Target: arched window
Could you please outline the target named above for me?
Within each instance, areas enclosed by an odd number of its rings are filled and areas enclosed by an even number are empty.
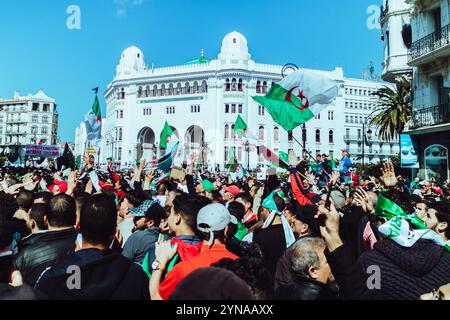
[[[153,88],[152,96],[154,97],[158,95],[158,89],[157,85],[154,85]]]
[[[164,83],[161,87],[161,96],[165,96],[166,95],[166,91]]]
[[[242,92],[243,90],[243,80],[241,79],[239,79],[238,84],[238,91]]]
[[[48,123],[48,118],[49,120],[48,116],[43,116],[42,119],[43,124],[44,123]]]
[[[256,84],[256,93],[261,93],[261,81],[258,80]]]
[[[150,97],[151,93],[151,90],[149,85],[147,85],[146,88],[145,93],[145,97]]]
[[[121,141],[122,141],[122,128],[119,128],[119,134],[118,132],[119,135],[118,140]]]
[[[41,134],[47,134],[48,133],[47,129],[48,128],[44,126],[44,127],[41,128]]]
[[[279,142],[279,128],[277,127],[274,128],[273,136],[274,142]]]
[[[125,92],[124,88],[122,88],[120,94],[120,96],[122,100],[125,99]]]
[[[198,93],[198,83],[196,80],[193,85],[193,93],[196,94]]]
[[[202,93],[207,93],[208,91],[208,87],[207,82],[208,81],[204,80],[202,82]]]
[[[225,130],[224,134],[225,140],[229,139],[229,126],[227,125],[225,125]]]
[[[316,130],[316,143],[320,143],[321,141],[320,130],[318,130],[320,129]]]
[[[265,135],[265,131],[264,126],[260,126],[259,129],[259,140],[264,140]]]
[[[117,160],[120,161],[122,160],[122,149],[120,146],[118,149],[118,153]]]
[[[235,91],[237,90],[236,83],[236,79],[234,78],[233,77],[231,87],[231,91]]]
[[[181,83],[177,83],[176,94],[177,95],[183,94],[182,93],[182,87]]]
[[[233,140],[236,140],[237,136],[236,138],[235,130],[235,126],[234,123],[231,127],[231,135]]]
[[[143,90],[141,85],[140,87],[139,85],[137,94],[138,98],[141,98],[143,94]]]
[[[191,83],[187,82],[185,84],[185,94],[189,94],[191,93],[191,89],[190,84]]]
[[[329,142],[330,144],[334,144],[334,134],[333,130],[330,130],[329,133]]]
[[[227,92],[229,92],[231,87],[230,86],[230,80],[228,79],[226,79],[225,90]]]
[[[174,88],[172,82],[169,86],[169,95],[173,95],[174,93]]]
[[[264,93],[267,93],[268,89],[268,86],[266,81],[263,82],[262,93],[266,94]]]

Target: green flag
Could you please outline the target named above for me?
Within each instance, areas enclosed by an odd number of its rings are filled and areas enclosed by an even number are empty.
[[[289,163],[289,158],[288,154],[282,151],[279,154],[279,158],[285,162],[285,163]]]
[[[168,123],[167,120],[161,135],[160,147],[163,149],[167,149],[168,144],[170,140],[173,135],[174,134],[172,129]]]
[[[241,117],[242,116],[238,115],[233,131],[236,134],[240,137],[242,137],[243,136],[245,131],[248,127],[247,125]]]
[[[236,172],[239,166],[239,165],[235,157],[234,151],[233,148],[230,148],[228,152],[228,163],[226,167],[232,172]]]

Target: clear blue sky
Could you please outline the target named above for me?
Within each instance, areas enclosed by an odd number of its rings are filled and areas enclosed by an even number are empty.
[[[59,136],[62,140],[73,141],[75,128],[84,118],[91,106],[93,99],[91,88],[100,86],[102,93],[113,76],[122,51],[131,44],[142,48],[148,65],[163,66],[177,65],[199,56],[200,49],[204,47],[207,57],[215,58],[220,50],[222,38],[235,29],[248,37],[250,53],[257,62],[276,64],[295,63],[300,66],[309,68],[332,69],[337,66],[343,67],[347,77],[360,77],[363,70],[372,60],[380,73],[380,64],[383,58],[383,44],[380,38],[380,30],[369,30],[366,24],[368,18],[367,7],[381,2],[376,0],[168,0],[10,0],[1,2],[0,17],[0,98],[11,98],[15,89],[22,94],[35,93],[41,88],[50,96],[57,100],[60,115]],[[81,30],[70,30],[66,27],[67,7],[74,4],[81,8]],[[103,97],[101,101],[104,115],[105,103]]]

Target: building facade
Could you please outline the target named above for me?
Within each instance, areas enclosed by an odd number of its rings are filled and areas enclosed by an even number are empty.
[[[411,18],[413,44],[409,50],[408,59],[409,65],[414,68],[413,79],[413,116],[409,128],[409,132],[418,144],[420,164],[420,175],[427,179],[433,177],[442,182],[450,178],[448,152],[450,148],[450,54],[450,9],[449,0],[432,0],[422,1],[407,0],[412,5]]]
[[[36,95],[21,96],[16,92],[13,99],[0,99],[0,147],[5,151],[17,152],[23,149],[24,146],[30,144],[37,144],[56,145],[57,141],[58,118],[57,105],[54,99],[49,97],[41,90]]]
[[[381,39],[384,41],[384,56],[385,58],[382,64],[383,69],[382,74],[383,81],[394,82],[395,78],[407,74],[412,76],[412,68],[408,64],[408,49],[410,49],[412,44],[412,31],[410,17],[411,4],[407,3],[406,0],[383,0],[383,4],[381,8],[381,12],[380,23],[382,31]]]
[[[146,67],[143,51],[135,47],[130,47],[123,52],[114,78],[105,92],[107,111],[103,125],[103,134],[100,161],[104,162],[110,157],[123,165],[131,164],[142,158],[153,160],[160,154],[159,146],[160,136],[166,120],[182,143],[176,161],[183,162],[191,152],[199,153],[204,164],[212,168],[218,166],[223,168],[227,161],[228,151],[233,148],[238,161],[247,167],[254,168],[265,163],[263,158],[256,153],[256,146],[245,144],[245,139],[240,139],[233,134],[233,127],[238,115],[242,117],[258,140],[277,153],[281,151],[287,152],[292,148],[300,155],[303,149],[294,140],[303,141],[303,131],[301,127],[288,133],[275,123],[265,109],[252,100],[253,96],[266,94],[272,85],[282,79],[283,66],[258,63],[251,59],[246,38],[238,32],[232,32],[223,39],[221,50],[216,59],[210,60],[204,57],[203,49],[200,57],[180,66],[157,68]],[[321,114],[306,124],[306,149],[313,154],[326,153],[338,159],[342,149],[349,149],[355,162],[361,161],[363,150],[361,146],[363,125],[367,117],[374,109],[374,102],[370,94],[383,83],[345,78],[341,67],[330,71],[312,70],[305,71],[329,76],[341,84],[341,93],[334,103]],[[365,152],[366,163],[398,153],[398,147],[377,149],[383,152]],[[84,152],[81,142],[76,142],[77,156]],[[83,138],[82,129],[78,128],[77,137]]]

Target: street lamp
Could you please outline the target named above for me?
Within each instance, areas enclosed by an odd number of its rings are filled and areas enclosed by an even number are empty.
[[[250,171],[250,146],[251,146],[248,140],[245,143],[245,149],[247,153],[247,171]]]
[[[367,140],[369,146],[370,146],[370,142],[372,139],[372,133],[373,133],[369,126],[369,122],[373,119],[373,114],[377,111],[373,111],[370,115],[366,117],[363,123],[363,128],[362,155],[362,171],[365,172],[365,145]]]

